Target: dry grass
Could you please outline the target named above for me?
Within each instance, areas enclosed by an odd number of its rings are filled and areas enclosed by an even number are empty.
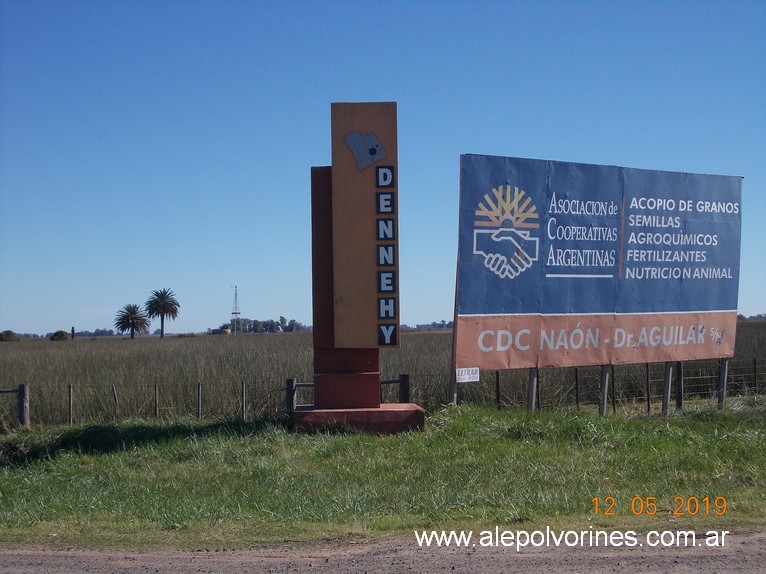
[[[74,397],[74,422],[82,422],[154,417],[156,385],[160,418],[174,418],[197,415],[197,385],[202,384],[204,417],[234,417],[241,413],[241,389],[244,383],[248,418],[264,415],[274,417],[284,413],[284,382],[287,377],[311,382],[313,353],[310,333],[225,336],[158,337],[83,339],[71,341],[25,340],[0,344],[0,389],[16,388],[19,384],[30,384],[32,421],[36,424],[60,424],[69,421],[68,388],[72,385]],[[451,331],[403,333],[401,349],[381,351],[381,378],[394,380],[401,372],[411,375],[411,399],[431,411],[449,401]],[[598,402],[598,367],[579,369],[576,394],[574,369],[545,369],[540,372],[540,404],[541,408],[573,407],[578,394],[582,406]],[[757,390],[752,378],[754,368],[759,370],[758,392],[766,386],[766,365],[754,362],[754,357],[766,357],[766,323],[748,323],[739,325],[736,360],[730,366],[730,391],[734,394],[752,394]],[[620,413],[642,412],[646,409],[647,368],[643,364],[614,368],[615,398]],[[685,364],[686,397],[711,400],[716,389],[718,368],[716,360]],[[527,371],[518,370],[500,373],[502,405],[526,406]],[[495,402],[495,372],[482,372],[482,381],[461,387],[461,399],[468,402]],[[662,364],[649,365],[649,400],[658,401],[662,391]],[[15,420],[15,395],[0,395],[0,420]],[[384,400],[396,401],[396,388],[392,386],[384,389]],[[311,402],[311,393],[303,390],[301,400]]]

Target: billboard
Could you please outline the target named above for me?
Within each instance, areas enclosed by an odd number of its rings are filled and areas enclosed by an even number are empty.
[[[473,155],[461,155],[458,273],[456,297],[455,367],[493,369],[639,363],[733,356],[736,328],[741,216],[741,178],[540,160]]]

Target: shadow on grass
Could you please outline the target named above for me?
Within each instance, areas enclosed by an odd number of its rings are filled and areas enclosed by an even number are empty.
[[[0,438],[0,468],[21,466],[41,460],[54,458],[68,452],[74,452],[88,454],[105,454],[174,440],[194,437],[199,438],[219,434],[231,436],[244,436],[253,435],[271,428],[288,428],[287,421],[283,419],[269,418],[260,418],[251,421],[231,420],[199,421],[193,420],[167,421],[131,421],[97,424],[67,428],[58,432],[43,431],[39,433],[16,433]]]

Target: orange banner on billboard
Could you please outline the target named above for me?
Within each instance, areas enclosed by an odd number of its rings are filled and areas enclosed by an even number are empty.
[[[617,364],[692,360],[733,355],[735,339],[736,315],[729,312],[689,312],[682,313],[613,314],[609,315],[543,315],[459,316],[456,325],[456,364],[458,368],[475,367],[490,370],[543,367],[563,367],[584,365]]]

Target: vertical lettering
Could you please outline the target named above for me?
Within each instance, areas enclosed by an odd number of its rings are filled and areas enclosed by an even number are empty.
[[[378,166],[376,169],[376,187],[383,188],[394,187],[394,166]]]
[[[395,210],[395,206],[394,195],[392,192],[380,192],[376,194],[376,214],[393,214]]]
[[[394,219],[377,219],[377,240],[395,240]]]
[[[378,255],[377,262],[378,266],[391,266],[395,265],[395,246],[391,244],[392,245],[378,245]]]
[[[392,292],[396,291],[396,273],[392,271],[385,271],[383,272],[378,272],[378,291],[382,293],[387,292]]]
[[[397,345],[397,328],[396,324],[380,324],[378,330],[378,341],[379,345]]]
[[[378,319],[394,319],[396,316],[396,299],[392,298],[379,298],[378,301],[379,306],[378,311]]]

